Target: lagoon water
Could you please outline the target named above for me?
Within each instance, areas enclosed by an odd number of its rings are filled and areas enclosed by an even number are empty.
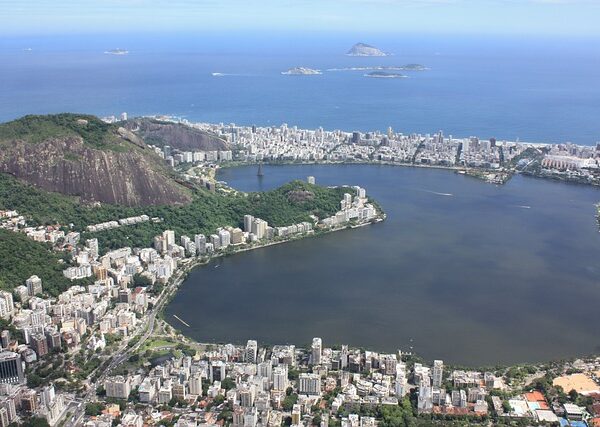
[[[266,190],[293,179],[314,175],[320,185],[359,184],[381,203],[389,217],[384,223],[252,251],[216,260],[192,273],[166,311],[172,325],[200,341],[244,343],[248,339],[256,339],[262,344],[293,343],[299,345],[309,343],[313,336],[322,336],[326,345],[345,343],[377,350],[412,350],[429,359],[440,358],[453,363],[480,365],[556,359],[600,351],[599,312],[600,290],[600,236],[596,224],[594,204],[600,200],[600,189],[517,176],[501,187],[443,170],[361,165],[265,166],[265,177],[257,178],[255,166],[223,170],[219,177],[236,188],[247,191]],[[172,318],[175,313],[191,325],[189,329]]]

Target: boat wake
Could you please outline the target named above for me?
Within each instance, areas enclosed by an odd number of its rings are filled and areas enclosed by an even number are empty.
[[[447,193],[439,192],[428,190],[423,189],[421,191],[441,196],[451,197],[455,196],[451,193]]]
[[[227,73],[213,72],[210,74],[214,77],[220,77],[237,76],[247,76],[249,75],[245,74]]]
[[[523,205],[515,205],[515,207],[523,209],[531,209],[531,206]]]

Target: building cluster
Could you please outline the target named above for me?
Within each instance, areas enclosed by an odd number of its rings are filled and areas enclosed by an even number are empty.
[[[392,164],[407,164],[427,166],[450,167],[498,171],[515,167],[511,161],[530,149],[540,150],[539,155],[541,169],[536,174],[554,178],[569,179],[590,183],[600,184],[600,143],[595,147],[572,144],[544,144],[502,140],[494,138],[482,139],[477,137],[459,138],[444,135],[442,131],[432,134],[406,134],[394,132],[391,127],[385,132],[347,132],[339,130],[327,131],[322,128],[313,130],[290,127],[286,124],[271,127],[241,126],[230,124],[193,123],[175,118],[165,118],[217,135],[236,148],[232,156],[234,160],[253,163],[260,162],[306,162],[310,163],[345,162],[380,162]]]
[[[277,162],[353,162],[376,161],[390,163],[429,165],[448,167],[461,166],[489,168],[500,168],[504,159],[508,159],[524,150],[532,144],[504,141],[498,141],[494,138],[482,140],[476,137],[463,138],[445,137],[441,131],[433,135],[427,134],[413,134],[407,135],[395,132],[390,128],[385,132],[362,132],[326,131],[321,128],[314,130],[299,129],[295,126],[290,128],[285,124],[278,127],[261,127],[185,122],[190,126],[214,133],[239,148],[238,160],[250,162],[268,161]]]
[[[301,349],[289,344],[263,348],[254,340],[249,340],[246,345],[220,345],[198,351],[195,356],[173,357],[143,372],[106,378],[104,385],[108,398],[128,400],[135,391],[139,405],[124,412],[140,426],[176,419],[175,427],[214,426],[220,420],[237,427],[280,426],[311,426],[318,414],[320,426],[325,427],[335,418],[344,427],[375,427],[380,421],[359,411],[358,408],[395,407],[408,400],[410,395],[416,395],[417,414],[429,414],[440,417],[464,418],[485,423],[492,412],[502,418],[534,423],[583,427],[595,425],[593,416],[584,408],[572,403],[549,403],[541,392],[535,390],[513,395],[504,378],[490,372],[447,369],[442,360],[435,360],[433,364],[413,363],[410,355],[367,351],[343,345],[334,349],[325,347],[321,338],[314,338],[309,348]],[[114,417],[106,410],[104,415],[89,419],[86,427],[108,426]],[[593,390],[586,390],[588,395],[598,388],[592,380]],[[599,365],[595,362],[596,374]]]
[[[375,218],[377,213],[376,209],[368,200],[366,196],[366,190],[358,186],[354,186],[355,193],[354,198],[350,193],[345,193],[341,202],[340,203],[340,210],[336,214],[321,221],[323,225],[330,227],[334,227],[343,225],[353,221],[359,224],[367,223]]]
[[[80,239],[80,232],[70,231],[65,232],[65,228],[59,224],[34,227],[28,226],[25,217],[14,210],[0,210],[0,229],[5,229],[10,231],[22,233],[34,241],[51,244],[56,249],[60,250],[65,249],[69,249],[78,244]]]
[[[153,146],[154,151],[172,167],[173,167],[183,164],[195,164],[228,162],[233,160],[233,155],[231,150],[209,150],[185,151],[174,149],[170,145],[166,145],[161,148]]]
[[[86,226],[86,230],[90,232],[98,232],[118,228],[122,226],[133,225],[145,222],[153,221],[154,222],[160,222],[160,218],[152,218],[152,219],[148,216],[143,214],[143,215],[136,216],[95,224]]]

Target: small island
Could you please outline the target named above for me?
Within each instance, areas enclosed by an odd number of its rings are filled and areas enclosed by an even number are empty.
[[[364,74],[365,77],[376,78],[406,78],[409,77],[400,73],[391,72],[377,71],[373,71],[373,72],[366,74]]]
[[[409,64],[402,66],[401,69],[407,71],[425,71],[429,69],[423,65],[419,64]]]
[[[372,57],[381,57],[390,56],[391,54],[382,51],[378,48],[374,46],[363,43],[357,43],[345,54],[349,56]]]
[[[130,51],[118,48],[116,49],[114,49],[108,50],[104,52],[105,54],[114,55],[127,55],[129,52]]]
[[[325,70],[331,72],[336,71],[424,71],[430,69],[420,64],[408,64],[401,66],[376,66],[356,67],[334,68]]]
[[[303,67],[295,67],[283,72],[280,74],[287,75],[321,75],[322,73],[320,70]]]

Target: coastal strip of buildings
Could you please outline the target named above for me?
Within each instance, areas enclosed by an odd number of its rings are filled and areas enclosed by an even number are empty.
[[[432,166],[445,168],[475,170],[483,172],[475,175],[492,182],[499,183],[504,182],[509,172],[521,171],[542,177],[561,179],[600,185],[600,142],[595,146],[584,146],[571,143],[533,143],[472,136],[464,138],[446,135],[441,131],[431,134],[406,134],[395,132],[391,127],[385,132],[375,131],[367,132],[315,129],[304,129],[286,125],[264,127],[217,123],[196,123],[168,116],[160,116],[161,120],[177,122],[211,133],[228,142],[233,151],[211,152],[189,152],[173,150],[169,147],[155,149],[170,165],[220,163],[231,161],[246,163],[270,162],[275,163],[378,163],[421,166]]]

